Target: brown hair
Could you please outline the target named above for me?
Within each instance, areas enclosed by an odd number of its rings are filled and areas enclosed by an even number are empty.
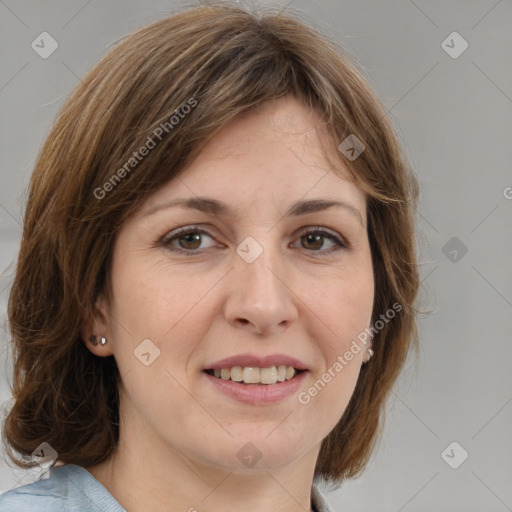
[[[419,285],[414,236],[414,214],[418,192],[417,182],[407,163],[383,107],[343,50],[293,13],[284,14],[271,9],[258,13],[222,3],[192,7],[130,34],[94,67],[76,88],[61,111],[37,159],[31,182],[16,273],[9,299],[8,312],[14,357],[13,404],[4,424],[4,439],[10,458],[22,468],[36,465],[29,455],[41,442],[47,442],[57,451],[59,462],[90,466],[105,460],[115,447],[119,435],[117,382],[119,373],[113,356],[103,358],[93,355],[81,341],[81,327],[93,312],[97,296],[107,288],[111,257],[117,231],[147,196],[178,175],[197,155],[206,142],[233,117],[270,99],[292,95],[316,112],[330,135],[328,159],[346,164],[354,181],[367,193],[368,235],[373,259],[375,290],[372,324],[396,302],[403,306],[399,314],[376,333],[373,343],[375,356],[363,366],[349,405],[333,431],[323,440],[315,473],[336,484],[359,473],[366,464],[380,432],[385,402],[412,344],[417,345],[416,310],[414,306]],[[364,142],[365,150],[352,162],[336,148],[350,134]],[[136,165],[131,159],[163,125],[167,128],[160,141]],[[181,118],[175,127],[170,119],[173,114]],[[194,105],[185,116],[183,105]]]

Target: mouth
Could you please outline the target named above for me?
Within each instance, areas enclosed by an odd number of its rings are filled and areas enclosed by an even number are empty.
[[[277,385],[293,379],[299,374],[304,372],[305,370],[295,368],[292,366],[281,365],[262,368],[246,366],[247,367],[237,366],[215,369],[207,369],[203,371],[211,376],[221,380],[234,382],[250,386],[273,385]]]

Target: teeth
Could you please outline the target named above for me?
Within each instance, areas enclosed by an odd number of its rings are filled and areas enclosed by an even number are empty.
[[[277,381],[277,370],[275,366],[274,366],[270,368],[264,368],[260,370],[260,377],[261,383],[266,384],[275,384]]]
[[[239,366],[231,368],[230,373],[231,380],[238,382],[241,382],[243,379],[243,368]]]
[[[247,384],[254,383],[260,383],[260,368],[244,367],[243,370],[243,382]]]
[[[268,385],[292,379],[297,372],[292,366],[279,365],[266,368],[248,367],[242,367],[238,366],[230,368],[216,369],[213,372],[215,377],[220,378],[223,380],[231,380],[237,382],[243,382],[246,384],[266,384]]]

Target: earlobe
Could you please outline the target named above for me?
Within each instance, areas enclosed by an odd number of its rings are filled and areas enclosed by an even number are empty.
[[[93,334],[93,335],[90,336],[88,341],[94,345],[95,346],[99,345],[104,346],[107,342],[106,338],[103,336],[100,337],[98,343],[98,336],[97,336]]]
[[[368,363],[373,355],[374,355],[374,352],[372,348],[367,348],[366,353],[367,351],[366,361],[365,359],[364,363]]]
[[[112,354],[112,350],[106,350],[108,325],[106,311],[100,299],[98,299],[83,326],[81,332],[82,341],[84,342],[88,349],[96,355],[104,357]]]

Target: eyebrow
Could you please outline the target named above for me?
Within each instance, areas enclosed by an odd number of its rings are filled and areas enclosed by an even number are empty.
[[[178,198],[162,204],[154,206],[143,213],[143,216],[149,216],[164,209],[175,207],[179,207],[189,209],[194,209],[214,216],[236,218],[238,212],[227,204],[216,199],[205,197],[194,197],[192,198]],[[357,219],[362,226],[365,227],[361,211],[351,204],[345,201],[339,201],[324,199],[316,199],[312,200],[305,200],[299,201],[291,205],[284,215],[294,217],[319,212],[334,207],[338,207],[343,208]]]

